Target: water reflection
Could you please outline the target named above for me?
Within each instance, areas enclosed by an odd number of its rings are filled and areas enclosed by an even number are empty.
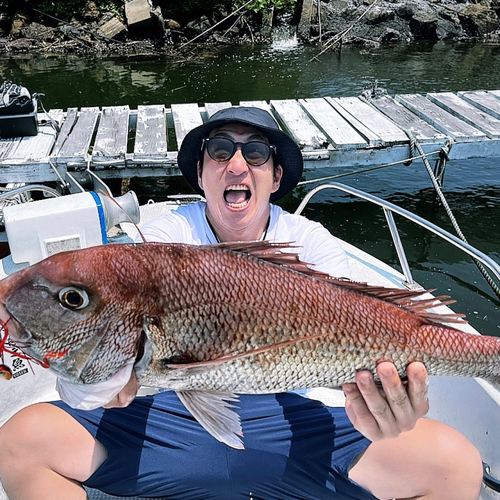
[[[500,48],[483,44],[414,44],[375,48],[367,51],[358,47],[344,47],[341,53],[327,52],[317,60],[311,60],[321,49],[314,47],[305,47],[291,43],[287,50],[278,50],[274,47],[224,47],[189,50],[175,58],[164,56],[145,58],[87,59],[46,57],[6,59],[0,60],[0,67],[3,77],[23,84],[34,91],[45,92],[47,106],[64,109],[71,106],[128,104],[134,109],[138,104],[194,102],[198,103],[228,101],[236,103],[242,100],[300,98],[324,96],[358,95],[376,80],[391,94],[399,93],[500,88]]]

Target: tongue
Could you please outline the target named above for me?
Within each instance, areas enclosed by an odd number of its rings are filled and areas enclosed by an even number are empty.
[[[227,203],[235,204],[239,204],[245,202],[247,198],[247,191],[237,190],[229,190],[225,192],[225,199]]]

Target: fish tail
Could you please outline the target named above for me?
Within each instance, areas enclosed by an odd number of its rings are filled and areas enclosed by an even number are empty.
[[[433,335],[434,339],[431,357],[437,365],[446,366],[444,370],[430,374],[443,375],[451,375],[475,377],[482,378],[500,384],[500,338],[467,333],[450,328],[430,327],[434,329]]]

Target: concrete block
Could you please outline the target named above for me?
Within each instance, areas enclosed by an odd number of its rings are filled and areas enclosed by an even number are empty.
[[[123,23],[116,18],[117,17],[113,17],[98,28],[98,33],[103,36],[107,38],[113,39],[114,38],[118,38],[126,34],[127,30]]]
[[[128,26],[132,29],[142,29],[152,23],[151,4],[146,0],[132,0],[125,3],[125,15]]]

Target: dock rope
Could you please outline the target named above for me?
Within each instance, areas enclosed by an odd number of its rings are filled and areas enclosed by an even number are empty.
[[[452,143],[450,139],[447,144],[443,149],[439,159],[436,163],[434,173],[425,154],[419,142],[414,136],[411,131],[405,130],[410,140],[410,149],[412,142],[421,156],[429,176],[441,203],[445,209],[448,216],[459,238],[466,243],[468,242],[461,229],[445,197],[441,188],[444,176],[445,166],[448,159],[448,153]],[[483,265],[477,259],[473,258],[472,259],[490,287],[499,299],[500,297],[500,289],[496,284]],[[437,178],[435,172],[439,173]]]

